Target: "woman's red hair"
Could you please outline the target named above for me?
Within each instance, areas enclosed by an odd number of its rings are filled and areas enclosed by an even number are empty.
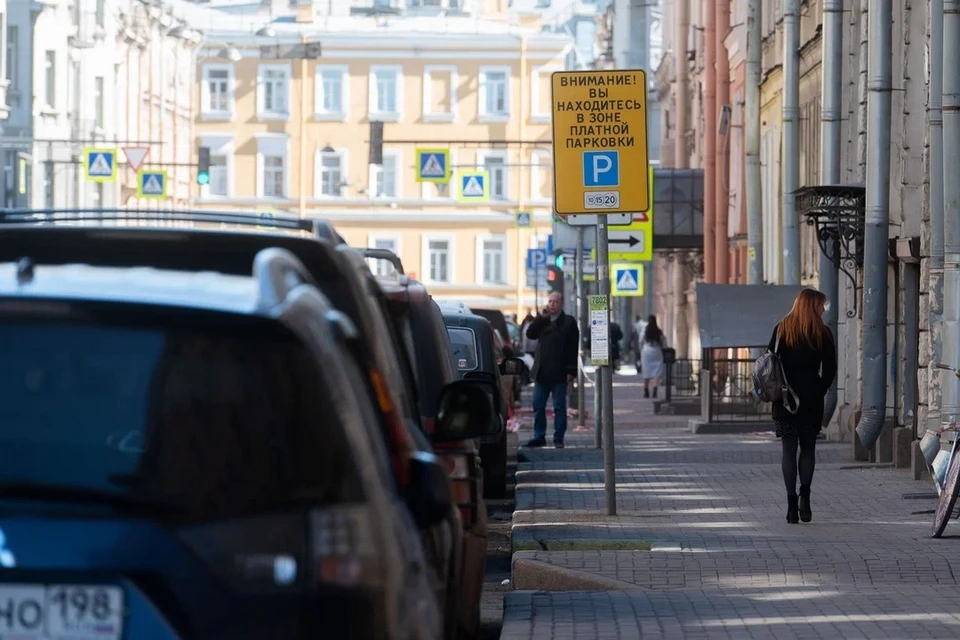
[[[826,304],[827,298],[823,293],[815,289],[810,288],[802,290],[796,299],[790,312],[781,320],[779,328],[779,335],[788,347],[795,348],[804,343],[818,349],[822,346],[825,326],[821,318],[821,307]]]

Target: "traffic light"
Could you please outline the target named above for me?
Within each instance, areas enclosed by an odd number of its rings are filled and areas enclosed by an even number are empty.
[[[555,252],[555,267],[562,270],[564,268],[565,260],[565,255],[561,252]]]
[[[550,291],[563,294],[564,286],[564,275],[562,270],[555,266],[548,267],[547,279],[550,287]]]
[[[210,148],[203,146],[199,148],[198,157],[198,164],[197,183],[200,185],[207,185],[210,181]]]

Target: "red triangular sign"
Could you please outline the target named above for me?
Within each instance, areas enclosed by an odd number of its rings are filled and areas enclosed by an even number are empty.
[[[139,146],[137,147],[123,147],[122,150],[127,160],[128,165],[133,171],[138,171],[142,165],[150,150],[150,147],[146,146]]]
[[[633,222],[635,223],[648,222],[649,220],[648,216],[646,212],[640,212],[633,215]]]

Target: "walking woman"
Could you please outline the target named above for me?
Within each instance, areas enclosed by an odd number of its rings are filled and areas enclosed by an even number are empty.
[[[812,518],[810,492],[815,466],[815,445],[822,426],[824,410],[824,398],[837,373],[837,357],[834,336],[821,319],[827,304],[826,295],[814,289],[804,289],[797,297],[790,312],[776,325],[768,347],[777,354],[782,364],[786,380],[799,400],[795,406],[791,400],[790,410],[781,402],[775,403],[772,411],[777,435],[782,441],[782,472],[788,497],[787,523],[810,522]],[[797,492],[798,473],[800,484],[799,498]]]
[[[664,372],[664,364],[663,349],[667,346],[665,336],[657,324],[656,316],[650,315],[641,339],[640,357],[641,361],[641,374],[644,384],[644,398],[650,398],[650,387],[653,387],[653,398],[657,398],[659,385]]]

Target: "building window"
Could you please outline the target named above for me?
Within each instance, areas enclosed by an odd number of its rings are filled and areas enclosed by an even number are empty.
[[[399,151],[384,151],[381,165],[371,165],[370,189],[372,197],[395,198],[399,196],[400,188],[400,178],[399,174],[400,164]]]
[[[436,122],[452,122],[456,117],[458,99],[457,84],[458,80],[456,66],[448,65],[426,65],[423,74],[423,116],[425,121]]]
[[[503,120],[509,117],[509,91],[510,69],[506,67],[489,67],[480,69],[479,106],[478,112],[482,120]]]
[[[259,68],[258,77],[258,116],[262,119],[285,119],[289,117],[289,89],[290,69],[288,65],[261,64]]]
[[[95,89],[94,93],[95,103],[95,126],[103,129],[105,120],[104,108],[105,108],[104,90],[105,90],[103,77],[95,77]]]
[[[390,236],[370,235],[368,242],[368,247],[390,251],[399,257],[400,256],[399,245],[399,239],[394,236]],[[369,261],[371,271],[377,276],[389,276],[395,274],[395,269],[391,263],[385,260],[371,259]]]
[[[506,283],[506,241],[503,236],[489,237],[478,238],[478,261],[479,283],[487,285],[499,285]]]
[[[318,153],[316,184],[320,186],[316,197],[340,197],[344,196],[343,189],[346,181],[345,176],[347,164],[346,159],[346,151],[322,151]]]
[[[208,64],[203,67],[203,82],[201,90],[201,111],[204,116],[223,117],[228,118],[232,116],[233,106],[233,65],[215,64]]]
[[[57,83],[56,70],[56,51],[46,51],[45,56],[45,92],[44,96],[47,108],[56,108],[56,87]]]
[[[96,0],[95,13],[96,26],[100,28],[105,28],[105,0]]]
[[[315,114],[318,119],[331,120],[341,120],[346,119],[349,101],[347,95],[349,84],[348,68],[344,66],[335,66],[321,65],[316,68],[315,83],[316,90],[315,101]]]
[[[288,197],[287,181],[288,136],[284,134],[257,134],[258,195],[269,198],[284,198]]]
[[[548,151],[540,150],[536,150],[532,153],[531,160],[531,199],[535,201],[548,201],[552,199],[553,193],[553,177],[552,154]]]
[[[215,155],[211,154],[209,172],[210,179],[209,186],[209,196],[225,197],[229,195],[229,159],[227,155]]]
[[[93,198],[95,202],[94,208],[100,210],[104,208],[105,204],[104,200],[105,198],[105,186],[103,182],[97,182],[94,186],[94,193]]]
[[[435,283],[450,283],[452,278],[450,259],[451,255],[451,240],[446,238],[424,237],[425,254],[424,258],[427,281]]]
[[[489,172],[490,186],[490,196],[491,200],[509,200],[507,157],[506,152],[498,151],[488,151],[486,152],[478,152],[477,157],[477,163],[479,167]]]
[[[373,66],[370,73],[370,87],[369,116],[378,120],[398,120],[400,116],[400,106],[402,102],[402,68],[398,66]]]
[[[44,207],[52,210],[55,206],[55,164],[51,161],[45,161],[43,168],[43,183]]]
[[[201,197],[232,197],[232,181],[234,146],[234,138],[231,134],[209,135],[201,136],[200,145],[210,148],[210,180],[208,185],[201,187]]]
[[[552,116],[552,106],[551,101],[552,89],[551,85],[552,79],[552,73],[564,69],[560,66],[547,65],[533,69],[530,80],[531,84],[531,119],[536,122],[549,122]]]

